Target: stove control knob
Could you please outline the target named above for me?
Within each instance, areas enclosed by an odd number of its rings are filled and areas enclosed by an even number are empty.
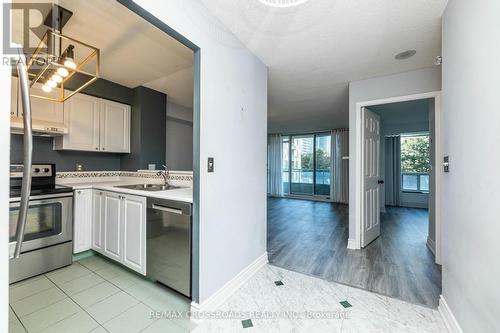
[[[38,168],[34,168],[33,171],[35,173],[39,173],[40,171],[40,169]]]
[[[48,168],[44,168],[43,172],[44,170],[44,173],[49,173],[50,171],[50,169]]]

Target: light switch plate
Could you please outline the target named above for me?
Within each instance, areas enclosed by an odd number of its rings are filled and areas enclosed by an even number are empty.
[[[443,166],[444,172],[449,172],[449,156],[444,156],[443,161]]]
[[[214,159],[213,157],[209,157],[208,160],[208,171],[209,173],[213,173],[214,171]]]

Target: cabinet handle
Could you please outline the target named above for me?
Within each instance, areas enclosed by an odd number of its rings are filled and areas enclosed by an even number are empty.
[[[81,190],[78,190],[77,193],[80,194],[81,194]]]
[[[104,148],[100,148],[104,151],[106,149]]]
[[[96,146],[95,150],[99,150],[98,146],[97,148]]]

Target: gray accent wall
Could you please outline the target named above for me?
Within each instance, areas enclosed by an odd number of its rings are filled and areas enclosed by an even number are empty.
[[[33,142],[33,163],[55,163],[58,171],[75,171],[77,163],[82,164],[84,170],[97,171],[111,171],[120,169],[120,154],[101,153],[74,151],[56,151],[52,149],[53,145],[53,139],[49,137],[34,137]],[[15,163],[22,162],[23,158],[23,135],[11,134],[11,163]]]
[[[147,169],[149,164],[155,164],[158,169],[165,163],[165,151],[166,139],[165,135],[166,109],[166,95],[151,89],[141,86],[134,89],[134,100],[132,106],[131,133],[131,153],[122,155],[121,160],[121,170],[134,171],[141,169]]]
[[[166,139],[166,165],[172,170],[193,171],[193,110],[167,101]]]

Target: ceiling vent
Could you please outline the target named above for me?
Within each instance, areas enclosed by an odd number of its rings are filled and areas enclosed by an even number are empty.
[[[257,0],[260,2],[265,5],[273,7],[282,8],[297,6],[304,3],[308,1],[309,0]]]

